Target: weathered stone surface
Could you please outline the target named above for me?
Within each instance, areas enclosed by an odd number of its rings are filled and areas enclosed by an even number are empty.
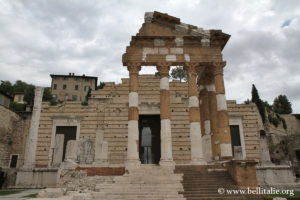
[[[80,164],[92,164],[94,160],[94,144],[93,140],[89,139],[80,139],[78,142],[78,159]]]
[[[54,156],[53,154],[53,159],[52,166],[55,167],[60,167],[61,163],[62,163],[63,153],[64,136],[63,134],[56,134],[55,139],[55,144],[53,152]]]
[[[38,198],[57,198],[61,197],[66,193],[66,189],[64,188],[49,188],[41,190],[38,194]]]
[[[38,132],[40,119],[40,115],[42,104],[42,100],[44,88],[42,87],[35,87],[35,93],[33,110],[29,133],[27,140],[25,152],[24,168],[31,168],[35,167],[36,152],[37,146],[38,136]]]

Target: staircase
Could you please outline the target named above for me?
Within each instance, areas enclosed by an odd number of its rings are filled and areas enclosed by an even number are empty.
[[[91,193],[92,199],[111,200],[152,200],[185,200],[182,194],[179,194],[179,192],[183,192],[183,188],[181,183],[182,179],[182,174],[174,174],[174,167],[168,167],[153,165],[143,165],[137,169],[129,170],[129,173],[125,173],[123,176],[115,177],[113,183],[107,183],[97,184],[95,188],[96,192]]]
[[[226,190],[234,189],[238,189],[237,185],[231,177],[226,169],[220,166],[214,165],[216,166],[211,166],[176,166],[175,173],[183,174],[183,179],[182,183],[184,188],[184,192],[179,192],[188,200],[202,200],[207,199],[205,200],[220,199],[234,199],[238,200],[243,199],[261,199],[261,196],[254,195],[228,194],[227,195]]]

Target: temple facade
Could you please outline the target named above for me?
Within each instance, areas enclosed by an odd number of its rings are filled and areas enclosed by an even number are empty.
[[[223,73],[226,63],[223,58],[222,51],[230,37],[220,30],[205,30],[192,25],[181,23],[179,18],[157,12],[145,13],[145,21],[137,34],[133,36],[122,58],[123,66],[128,69],[129,78],[123,78],[119,85],[108,81],[102,89],[93,90],[87,104],[79,101],[66,101],[53,106],[48,102],[42,102],[43,88],[37,87],[31,123],[25,151],[24,166],[17,172],[16,185],[22,187],[42,186],[51,187],[66,187],[73,191],[84,190],[96,192],[92,199],[102,198],[107,199],[116,193],[123,192],[125,196],[130,194],[151,193],[151,188],[158,191],[157,198],[168,199],[188,199],[188,195],[193,195],[187,187],[194,187],[193,191],[202,186],[196,182],[191,186],[188,177],[210,180],[215,183],[222,179],[224,185],[255,188],[257,184],[255,165],[261,160],[260,133],[263,126],[255,104],[238,104],[234,101],[226,101]],[[182,66],[187,75],[187,82],[182,82],[169,79],[170,68],[174,66]],[[156,66],[158,75],[139,75],[141,67]],[[212,184],[207,196],[216,194],[218,184]],[[141,189],[140,181],[145,185],[145,189]],[[101,177],[95,178],[88,178],[96,175]]]
[[[87,145],[91,149],[79,153],[77,162],[84,164],[102,165],[137,166],[144,164],[173,165],[178,164],[205,165],[210,162],[233,159],[233,154],[240,159],[259,160],[259,125],[256,107],[252,105],[237,105],[226,101],[223,74],[223,68],[227,65],[222,56],[222,50],[230,36],[219,30],[205,30],[186,24],[181,23],[179,19],[162,13],[145,13],[145,22],[137,35],[133,37],[123,56],[123,65],[129,70],[129,79],[122,79],[122,84],[107,83],[103,89],[93,91],[88,105],[84,106],[77,102],[67,102],[53,107],[44,101],[42,105],[38,132],[35,165],[39,167],[58,167],[66,157],[68,141],[73,140],[77,141],[84,140],[83,146]],[[187,82],[169,81],[170,66],[182,66],[187,74]],[[156,66],[159,77],[148,75],[139,75],[141,67]],[[231,136],[232,134],[236,137],[233,145]],[[240,114],[233,112],[238,106]],[[230,122],[234,123],[230,129]]]

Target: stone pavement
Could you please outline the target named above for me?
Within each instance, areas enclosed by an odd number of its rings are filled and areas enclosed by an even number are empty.
[[[39,192],[41,190],[39,189],[27,189],[29,190],[25,190],[21,192],[14,194],[7,195],[3,196],[0,196],[0,200],[21,200],[30,199],[29,197],[25,198],[22,197],[32,194],[35,194]]]

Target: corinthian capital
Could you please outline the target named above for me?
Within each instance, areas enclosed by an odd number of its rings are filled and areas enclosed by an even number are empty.
[[[161,79],[163,77],[167,77],[169,76],[169,72],[171,64],[170,62],[161,62],[157,63],[157,69],[160,74]]]
[[[226,63],[227,62],[213,62],[214,70],[214,74],[216,75],[221,74],[222,76],[223,72],[223,68],[225,67]]]
[[[196,69],[199,65],[199,63],[195,62],[188,62],[184,64],[184,70],[186,70],[188,74],[196,74]]]
[[[126,62],[127,68],[130,74],[137,74],[141,69],[141,63],[139,62],[128,62],[127,64]]]

